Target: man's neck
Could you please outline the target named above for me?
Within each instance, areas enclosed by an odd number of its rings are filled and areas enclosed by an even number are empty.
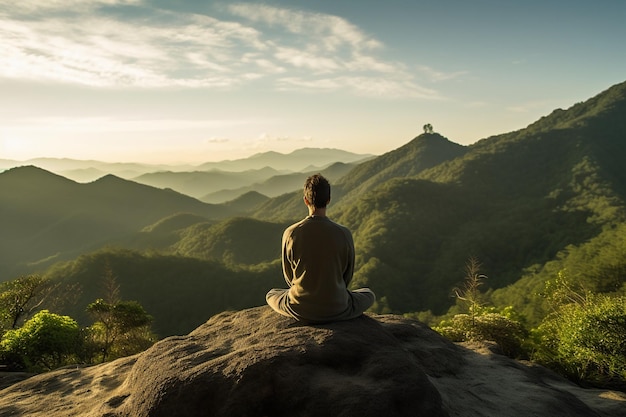
[[[320,208],[312,207],[310,206],[308,207],[309,211],[309,216],[315,216],[322,217],[326,217],[326,207]]]

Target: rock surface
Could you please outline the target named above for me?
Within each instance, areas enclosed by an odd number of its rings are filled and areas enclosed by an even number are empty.
[[[377,416],[512,416],[626,416],[626,395],[620,392],[582,389],[540,367],[512,360],[492,352],[487,345],[457,345],[446,340],[419,322],[392,315],[361,317],[351,321],[312,326],[305,326],[278,315],[266,306],[237,312],[228,312],[217,315],[188,335],[166,338],[142,354],[101,365],[82,368],[66,368],[26,379],[0,391],[0,416],[62,417],[81,416],[101,417],[218,416],[252,417],[309,416]]]

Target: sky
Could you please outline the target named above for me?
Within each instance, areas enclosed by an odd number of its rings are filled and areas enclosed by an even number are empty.
[[[397,148],[422,133],[426,123],[453,142],[468,145],[486,137],[521,129],[557,108],[566,109],[626,80],[626,1],[622,0],[289,0],[242,1],[158,0],[0,0],[0,159],[26,160],[37,157],[58,157],[119,162],[169,163],[197,163],[243,158],[266,150],[287,153],[300,148],[336,148],[358,153],[379,155]]]

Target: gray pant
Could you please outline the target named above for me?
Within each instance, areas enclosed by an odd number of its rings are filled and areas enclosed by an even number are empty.
[[[368,288],[363,288],[352,291],[348,291],[349,297],[349,305],[341,314],[326,315],[321,312],[313,316],[304,317],[293,310],[289,303],[289,289],[271,289],[266,296],[266,302],[275,311],[285,316],[293,318],[297,320],[312,323],[320,323],[344,320],[355,318],[361,315],[370,307],[374,304],[376,297],[374,293]]]

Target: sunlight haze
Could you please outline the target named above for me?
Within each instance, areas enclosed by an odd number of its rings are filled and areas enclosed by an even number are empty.
[[[401,146],[419,134],[426,123],[451,141],[466,145],[487,137],[520,129],[558,108],[567,108],[594,95],[625,79],[626,1],[404,1],[269,0],[261,2],[133,0],[35,0],[24,2],[0,0],[0,159],[25,160],[38,157],[50,157],[157,163],[196,163],[241,158],[270,150],[286,153],[305,147],[342,149],[357,153],[381,154]]]

